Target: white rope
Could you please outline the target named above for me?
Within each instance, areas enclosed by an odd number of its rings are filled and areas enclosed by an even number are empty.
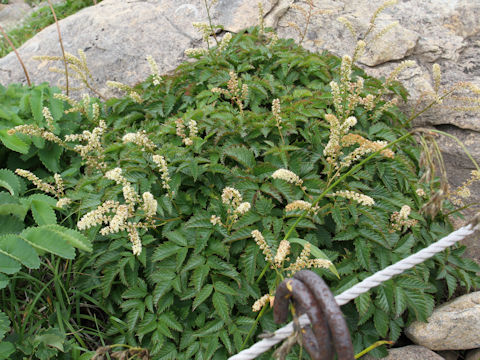
[[[447,236],[414,254],[376,273],[339,295],[334,298],[339,306],[343,305],[382,283],[390,279],[394,276],[402,273],[406,270],[414,267],[450,246],[472,234],[477,230],[480,229],[480,225],[474,226],[470,224],[451,233]],[[292,334],[294,330],[292,321],[290,323],[276,331],[272,337],[266,338],[258,342],[252,346],[227,359],[229,360],[250,360],[254,359],[266,351]],[[305,326],[309,324],[309,320],[306,313],[299,318],[301,326]]]

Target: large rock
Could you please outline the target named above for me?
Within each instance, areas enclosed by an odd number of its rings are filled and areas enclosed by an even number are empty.
[[[105,83],[109,79],[133,85],[149,76],[149,68],[145,59],[146,55],[152,55],[158,63],[160,72],[165,73],[174,69],[185,59],[184,49],[200,46],[202,36],[192,27],[192,22],[207,22],[207,17],[203,5],[203,0],[162,1],[158,0],[137,1],[131,0],[122,1],[112,0],[105,0],[96,6],[86,8],[59,22],[66,51],[75,54],[79,48],[85,52],[90,69],[101,92],[106,92]],[[49,72],[45,65],[31,59],[35,55],[61,55],[57,32],[55,25],[51,25],[24,44],[19,50],[34,83],[47,81],[53,84],[65,83],[62,75]],[[257,4],[259,0],[221,0],[213,12],[213,22],[222,24],[231,31],[237,31],[247,26],[256,24],[258,16]],[[0,60],[0,83],[25,82],[23,72],[14,54],[10,54]],[[274,10],[269,0],[262,0],[265,13],[270,13]]]
[[[412,323],[405,331],[406,335],[415,343],[426,347],[432,350],[455,350],[472,349],[480,347],[480,290],[460,297],[450,302],[444,304],[435,309],[429,318],[427,323],[417,322]]]
[[[185,59],[184,49],[201,45],[201,38],[191,24],[196,21],[203,22],[207,20],[202,0],[105,0],[96,6],[87,8],[60,22],[66,50],[75,54],[78,48],[84,50],[99,90],[106,95],[105,80],[114,80],[134,85],[150,74],[145,57],[150,54],[157,60],[161,72],[170,72]],[[442,85],[447,88],[460,81],[470,81],[480,87],[480,0],[400,0],[396,6],[388,8],[377,17],[377,26],[366,40],[371,40],[385,26],[398,20],[398,25],[372,45],[359,62],[369,74],[377,77],[387,75],[403,60],[414,60],[416,65],[400,75],[410,93],[412,101],[404,108],[410,108],[424,93],[433,91],[431,71],[434,62],[440,63],[443,71]],[[371,14],[385,0],[314,0],[315,11],[326,10],[313,18],[302,45],[314,51],[328,50],[338,55],[351,54],[357,41],[337,19],[340,15],[350,21],[360,37],[366,32]],[[467,146],[476,160],[480,163],[480,121],[478,113],[454,111],[447,101],[443,106],[424,113],[414,122],[416,126],[436,127],[469,142]],[[46,66],[30,59],[34,55],[60,55],[56,29],[52,24],[19,49],[34,82],[48,81],[54,84],[65,81],[61,75],[48,72]],[[257,24],[258,0],[219,0],[213,12],[213,23],[224,25],[226,30],[235,32],[246,26]],[[290,6],[295,3],[306,8],[306,3],[293,0],[262,0],[267,25],[275,27],[281,37],[291,37],[298,40],[300,36],[288,23],[295,23],[301,27],[306,22],[300,12]],[[440,140],[440,146],[444,154],[452,187],[460,184],[469,178],[473,165],[459,146],[447,140]],[[13,53],[0,60],[0,83],[25,82],[23,73]],[[480,203],[480,186],[478,182],[471,192],[470,202]],[[475,253],[469,255],[480,262],[480,254]]]
[[[393,348],[388,350],[389,355],[382,360],[444,360],[444,358],[432,351],[425,347],[416,345],[407,346],[398,348]],[[364,360],[375,360],[372,356],[368,355],[360,359]]]

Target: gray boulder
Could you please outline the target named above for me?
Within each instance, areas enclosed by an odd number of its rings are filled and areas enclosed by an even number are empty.
[[[425,347],[416,345],[407,346],[398,348],[393,348],[388,350],[388,356],[383,358],[385,360],[444,360],[444,358],[432,351]],[[361,358],[363,360],[374,360],[373,356],[367,355]]]
[[[424,346],[432,350],[453,350],[474,349],[480,347],[480,291],[464,295],[450,302],[444,304],[435,309],[432,314],[428,319],[426,323],[417,321],[411,324],[405,331],[406,335],[416,344]]]

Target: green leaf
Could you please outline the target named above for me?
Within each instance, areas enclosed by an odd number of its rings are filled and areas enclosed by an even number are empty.
[[[40,225],[56,224],[57,220],[55,212],[47,203],[41,201],[33,200],[31,203],[32,214],[37,224]]]
[[[64,349],[63,345],[66,339],[65,338],[65,334],[61,333],[58,329],[52,328],[45,331],[40,335],[36,336],[34,341],[40,343],[42,343],[47,346],[55,348],[63,352],[65,350]]]
[[[152,261],[155,262],[160,261],[173,255],[176,254],[181,247],[171,242],[165,242],[157,247],[152,257]]]
[[[0,360],[3,360],[10,359],[10,355],[14,353],[15,351],[15,346],[10,342],[6,341],[2,341],[1,343],[0,341]],[[0,323],[0,330],[2,329],[2,325]]]
[[[236,296],[234,295],[238,295],[238,292],[228,285],[221,281],[215,281],[213,285],[215,290],[224,294]]]
[[[20,232],[24,229],[24,222],[12,215],[0,215],[0,235],[11,234],[16,234]]]
[[[230,312],[229,306],[224,295],[218,292],[214,292],[212,299],[213,305],[215,309],[218,314],[226,323],[230,322],[229,312]]]
[[[169,240],[181,246],[187,246],[188,244],[188,242],[184,235],[178,230],[177,230],[166,233],[165,235]]]
[[[208,265],[201,265],[194,270],[191,279],[191,281],[196,291],[199,291],[207,277],[209,273],[210,269]]]
[[[308,242],[310,245],[311,251],[311,255],[315,258],[321,259],[330,260],[326,254],[317,247],[314,245],[305,240],[297,238],[290,238],[287,240],[291,243],[296,243],[301,245],[304,247]],[[339,278],[340,278],[340,276],[336,268],[333,264],[328,268],[328,269]]]
[[[19,271],[22,265],[11,257],[8,256],[1,252],[0,253],[0,272],[2,272],[6,274],[13,274]]]
[[[194,310],[208,298],[211,294],[213,290],[213,285],[211,284],[207,284],[196,296],[193,302],[192,306],[192,310]]]
[[[230,157],[242,165],[246,168],[249,169],[254,167],[256,163],[255,158],[253,151],[245,147],[241,146],[237,146],[233,147],[228,147],[223,150],[224,155]]]
[[[3,339],[7,331],[9,330],[10,326],[10,320],[6,314],[2,311],[0,309],[0,340]],[[4,342],[0,342],[0,346],[2,343]],[[0,352],[0,354],[3,354],[3,352]]]
[[[23,220],[28,210],[28,208],[21,204],[19,200],[15,197],[6,192],[0,192],[0,215],[7,215],[11,214],[17,216],[18,218]]]
[[[52,172],[57,173],[61,172],[60,163],[60,157],[63,152],[63,148],[58,145],[54,143],[48,142],[43,148],[38,151],[38,155],[41,161],[46,168]]]
[[[396,316],[400,316],[405,310],[407,306],[407,301],[405,293],[403,289],[399,286],[395,286],[394,288],[395,308],[395,314]]]
[[[4,145],[6,147],[12,150],[23,154],[27,154],[29,150],[30,146],[30,144],[25,142],[18,137],[19,136],[15,134],[11,135],[8,135],[7,131],[9,130],[5,129],[1,129],[0,132],[0,139]]]
[[[385,313],[382,309],[376,308],[374,315],[374,324],[376,329],[381,337],[386,337],[388,330],[389,326],[389,318],[386,312]]]
[[[31,93],[30,100],[31,111],[37,124],[42,124],[43,122],[43,93],[42,89],[34,88]]]
[[[44,225],[39,227],[29,228],[26,229],[19,235],[34,247],[42,251],[49,252],[64,258],[71,259],[75,258],[75,252],[74,247],[88,252],[92,250],[92,246],[89,239],[79,232],[59,225]]]
[[[358,297],[354,300],[357,310],[361,316],[365,315],[368,311],[371,305],[370,293],[363,293]]]
[[[21,186],[18,177],[11,171],[7,169],[0,169],[0,187],[2,187],[8,190],[12,196],[18,196],[20,192],[21,188]]]
[[[0,236],[0,253],[11,258],[16,261],[31,269],[38,269],[40,265],[40,260],[36,252],[33,247],[23,240],[20,236],[12,234]]]

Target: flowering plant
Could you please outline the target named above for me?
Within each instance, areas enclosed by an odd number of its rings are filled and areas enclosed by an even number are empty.
[[[45,125],[12,127],[11,136],[31,136],[53,142],[69,153],[73,163],[59,170],[61,177],[50,181],[22,170],[16,171],[40,190],[57,193],[64,216],[94,244],[92,254],[80,254],[75,263],[75,287],[90,294],[102,332],[114,343],[147,348],[158,359],[225,358],[252,343],[255,332],[275,330],[270,307],[276,286],[283,278],[303,268],[312,268],[324,277],[336,294],[371,274],[395,262],[452,230],[443,214],[432,217],[422,216],[420,210],[432,193],[420,183],[419,153],[407,131],[398,127],[407,121],[392,100],[382,96],[390,92],[405,94],[401,86],[390,77],[385,83],[370,77],[352,64],[352,58],[313,54],[289,41],[266,36],[263,29],[254,28],[231,37],[225,46],[197,54],[198,61],[182,64],[172,76],[160,76],[152,58],[148,60],[154,75],[134,88],[111,84],[126,91],[127,96],[103,103],[86,97],[80,102],[56,95],[70,104],[65,111],[85,120],[79,133],[55,133],[55,124],[44,110]],[[434,298],[453,293],[458,285],[469,286],[479,283],[474,273],[479,267],[460,257],[461,247],[444,253],[370,292],[344,307],[357,352],[384,336],[396,341],[403,326],[413,318],[425,319],[433,308]]]

